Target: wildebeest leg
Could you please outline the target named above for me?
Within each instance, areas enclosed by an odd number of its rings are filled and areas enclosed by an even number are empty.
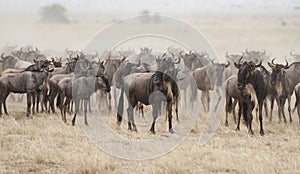
[[[79,110],[79,101],[81,100],[77,99],[73,102],[75,102],[75,112],[72,120],[72,124],[74,127],[75,124],[76,116]]]
[[[67,106],[70,105],[70,99],[71,98],[67,97],[64,103],[63,108],[63,120],[66,124],[67,121],[66,120],[66,114]]]
[[[288,99],[287,97],[288,101],[288,109],[290,121],[290,123],[292,123],[291,110],[291,105],[290,107],[291,103],[291,95],[288,95]]]
[[[259,101],[259,114],[260,128],[260,134],[263,136],[264,135],[263,124],[262,110],[263,102],[261,101]]]
[[[239,104],[238,115],[238,119],[236,131],[239,131],[240,129],[240,122],[242,111],[242,102],[238,102]]]
[[[10,93],[6,93],[4,94],[3,103],[4,112],[7,116],[8,114],[6,104],[6,100],[9,94]],[[0,106],[2,106],[1,104]]]
[[[117,97],[116,90],[117,92],[115,85],[113,86],[114,98],[114,102],[116,108],[117,106]],[[111,108],[111,104],[110,102],[110,106]],[[109,97],[111,98],[111,96]],[[109,93],[110,95],[110,92]],[[111,100],[112,99],[110,99],[110,100]],[[110,110],[111,110],[111,109],[110,108]]]
[[[37,95],[37,92],[33,92],[32,95],[32,114],[35,115],[35,104],[37,103],[35,103]]]
[[[168,119],[169,127],[169,131],[170,133],[174,133],[174,131],[172,127],[172,101],[168,101],[167,104],[166,108],[167,106]]]
[[[283,114],[284,123],[288,123],[287,122],[285,114],[284,105],[285,107],[285,101],[286,99],[282,97],[280,97],[279,101],[280,99],[281,110],[282,116]]]
[[[236,110],[235,109],[238,102],[238,101],[239,100],[235,99],[234,100],[232,108],[232,111],[233,115],[234,123],[237,123],[236,114]]]
[[[300,124],[300,101],[298,97],[296,97],[297,103],[297,110],[299,122]]]
[[[89,102],[89,98],[87,99],[82,100],[82,101],[84,104],[84,119],[85,125],[89,126],[88,125],[87,116],[87,106]]]
[[[279,98],[280,97],[276,97],[276,101],[278,108],[278,112],[279,124],[281,121],[281,104]]]
[[[271,122],[272,121],[272,117],[274,105],[274,99],[275,101],[274,97],[271,97],[270,99],[271,107],[270,112],[270,116],[269,121]],[[278,104],[277,103],[277,105],[278,105]]]
[[[90,100],[91,100],[89,96],[88,102],[87,100],[89,107],[89,112],[92,113],[91,104]]]
[[[179,101],[177,97],[175,100],[175,108],[176,118],[177,122],[179,122],[178,111],[178,103]]]
[[[266,118],[268,118],[268,109],[267,100],[264,100],[264,105]]]
[[[50,108],[52,111],[52,113],[55,113],[54,102],[55,97],[56,97],[58,92],[52,89],[50,90],[49,99],[49,108],[48,113],[50,113]],[[58,101],[58,98],[57,99]]]
[[[27,111],[26,116],[29,117],[30,116],[31,104],[31,95],[32,97],[31,93],[27,93]]]
[[[133,110],[136,105],[137,105],[138,101],[132,96],[131,95],[127,110],[128,120],[128,130],[137,131],[136,125],[135,125],[134,121]]]
[[[254,133],[252,129],[252,123],[253,117],[252,112],[255,104],[253,103],[255,102],[251,102],[249,97],[248,99],[247,97],[246,107],[243,107],[243,109],[248,109],[245,111],[246,110],[242,111],[247,114],[247,118],[248,132],[251,135],[255,134]]]
[[[206,111],[207,113],[207,110],[205,104],[205,98],[206,92],[204,91],[202,91],[201,98],[201,102],[205,113]]]
[[[225,124],[226,128],[228,125],[228,116],[229,108],[228,110],[229,102],[231,99],[230,97],[226,96],[225,110],[225,119],[226,117]]]
[[[187,88],[188,87],[184,88],[184,105],[186,108],[187,104]]]
[[[144,114],[144,107],[142,103],[139,103],[138,105],[139,115],[141,111],[142,117],[144,119],[145,119]]]
[[[157,103],[156,103],[152,105],[152,109],[153,121],[151,126],[150,131],[152,134],[155,134],[155,123],[158,116],[158,110],[160,103],[161,102]]]
[[[219,87],[217,87],[216,90],[218,96],[218,100],[215,106],[214,111],[217,111],[218,106],[221,99],[221,95],[220,92]]]
[[[210,110],[210,92],[209,91],[206,92],[207,94],[206,93],[207,97],[207,112],[211,111]]]
[[[60,103],[59,108],[61,112],[62,120],[65,121],[65,114],[64,116],[65,110],[65,106],[67,103],[67,101],[64,102],[65,96],[65,94],[63,90],[59,92],[60,98]]]
[[[112,105],[111,98],[111,92],[107,92],[107,95],[106,95],[108,98],[108,109],[110,112],[112,108],[111,103]],[[107,104],[107,99],[105,101]],[[114,99],[116,100],[116,98]],[[116,101],[114,102],[116,103]],[[116,105],[115,107],[117,107]]]

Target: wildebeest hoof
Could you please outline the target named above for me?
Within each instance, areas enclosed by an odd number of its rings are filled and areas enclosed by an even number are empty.
[[[169,131],[171,134],[175,133],[173,129],[171,129],[173,128],[169,129]]]
[[[85,122],[85,125],[88,126],[89,126],[88,122]]]
[[[253,130],[249,130],[248,134],[249,132],[249,135],[254,135],[254,134]]]
[[[150,130],[150,131],[154,136],[155,132],[154,130]]]
[[[240,128],[238,127],[234,130],[239,131],[240,131]]]
[[[122,125],[121,124],[121,122],[119,121],[117,121],[118,126]]]
[[[228,122],[226,120],[225,125],[227,128],[228,126]]]
[[[72,126],[75,126],[75,122],[72,122]]]
[[[264,131],[261,130],[260,133],[261,136],[264,136],[265,135]]]

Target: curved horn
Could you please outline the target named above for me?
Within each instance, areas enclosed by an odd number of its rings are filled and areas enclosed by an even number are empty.
[[[227,60],[227,65],[226,63],[225,68],[229,67],[230,66],[230,62],[231,61]]]
[[[178,56],[178,60],[174,62],[174,64],[178,64],[182,61],[181,60]],[[173,57],[174,59],[174,54],[172,53],[171,53]]]
[[[255,67],[260,67],[262,64],[262,60],[260,60],[258,64],[255,64]]]
[[[285,58],[286,66],[285,64],[284,69],[288,69],[289,67],[288,62]]]
[[[249,53],[248,48],[246,48],[245,53],[248,54]]]
[[[243,57],[242,55],[238,61],[238,64],[241,65],[241,61],[243,58]]]
[[[273,66],[274,64],[275,66],[274,62],[276,58],[274,57],[271,62]]]
[[[7,57],[4,57],[4,53],[2,53],[1,56],[2,59],[5,59]]]

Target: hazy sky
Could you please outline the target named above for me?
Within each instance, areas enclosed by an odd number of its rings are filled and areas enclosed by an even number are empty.
[[[208,14],[239,13],[260,13],[271,14],[275,13],[280,14],[300,14],[300,0],[225,0],[150,0],[90,0],[39,0],[2,0],[0,3],[1,8],[0,13],[11,14],[19,12],[30,13],[37,13],[39,7],[53,3],[58,2],[64,5],[70,13],[86,13],[84,14],[93,13],[120,13],[118,12],[135,13],[147,9],[152,12],[159,12],[163,14],[173,13],[204,14],[210,13]]]

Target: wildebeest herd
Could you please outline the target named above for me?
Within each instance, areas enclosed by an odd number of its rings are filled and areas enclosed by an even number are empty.
[[[179,105],[186,106],[188,102],[195,103],[197,91],[201,91],[202,112],[210,112],[210,91],[216,92],[217,98],[213,111],[218,110],[221,99],[225,97],[225,104],[226,118],[225,125],[228,126],[228,113],[233,112],[234,121],[236,121],[235,107],[238,103],[237,131],[240,129],[240,121],[242,114],[244,121],[248,128],[249,134],[253,134],[252,126],[253,112],[258,114],[260,126],[260,134],[264,136],[263,121],[263,109],[265,109],[264,117],[272,121],[272,114],[275,100],[278,107],[278,118],[286,123],[285,105],[286,100],[290,123],[292,119],[291,99],[294,92],[296,98],[293,111],[297,109],[300,122],[300,62],[296,62],[300,55],[292,51],[288,55],[294,58],[292,63],[285,60],[285,64],[276,63],[277,58],[270,58],[265,50],[259,51],[246,49],[240,54],[230,54],[226,52],[223,63],[218,62],[205,51],[184,50],[179,48],[169,47],[165,52],[155,52],[148,48],[141,48],[137,55],[133,49],[105,51],[101,54],[96,53],[86,53],[82,51],[74,51],[66,49],[64,54],[53,56],[43,53],[38,48],[29,46],[20,48],[16,46],[3,48],[0,61],[2,65],[2,71],[0,75],[0,115],[2,115],[2,105],[7,116],[6,100],[10,93],[27,94],[27,116],[40,112],[56,112],[56,106],[60,109],[62,120],[67,123],[66,112],[73,114],[72,124],[73,126],[77,115],[82,103],[85,123],[88,126],[87,111],[91,104],[89,99],[95,92],[104,101],[108,110],[112,110],[112,97],[117,113],[117,123],[121,124],[123,116],[124,105],[124,97],[127,102],[128,130],[138,131],[133,117],[134,107],[144,116],[144,105],[152,105],[153,122],[150,129],[151,133],[155,134],[155,122],[164,109],[167,117],[170,133],[174,132],[172,125],[172,115],[174,106],[177,121],[179,122],[178,109]],[[76,110],[73,112],[73,102]],[[270,103],[270,112],[267,104]],[[189,96],[187,91],[191,92]]]

